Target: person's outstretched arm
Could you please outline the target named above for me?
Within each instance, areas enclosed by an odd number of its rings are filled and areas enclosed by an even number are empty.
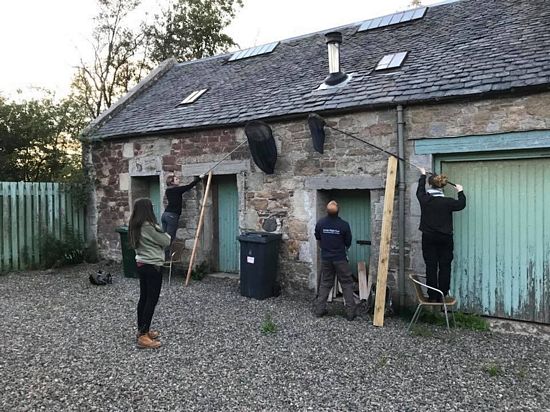
[[[426,173],[425,169],[421,168],[420,171],[421,171],[421,175],[418,182],[418,185],[416,193],[417,198],[421,204],[425,203],[428,198],[431,195],[427,194],[425,186],[426,186]]]
[[[199,177],[195,177],[193,181],[189,184],[181,186],[177,186],[174,190],[181,195],[196,186],[201,180],[201,178]]]
[[[455,187],[458,193],[458,198],[453,200],[452,207],[452,211],[458,211],[463,210],[466,206],[466,199],[465,194],[464,194],[462,185],[456,184],[456,186]]]

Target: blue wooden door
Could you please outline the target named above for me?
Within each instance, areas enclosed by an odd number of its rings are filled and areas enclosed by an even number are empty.
[[[369,191],[363,190],[337,190],[331,192],[331,199],[337,201],[340,207],[339,216],[350,224],[353,239],[352,244],[348,252],[348,257],[351,269],[357,275],[357,263],[360,261],[365,261],[368,268],[370,255],[370,246],[357,243],[357,241],[370,241],[370,221],[371,217],[370,210],[370,195]]]
[[[218,229],[218,270],[222,272],[237,273],[239,270],[239,244],[237,238],[239,234],[238,215],[238,194],[235,176],[229,177],[221,177],[217,179]]]
[[[467,198],[467,209],[455,214],[454,222],[455,234],[455,259],[453,263],[452,286],[451,292],[456,295],[461,309],[486,315],[538,322],[550,323],[550,158],[532,158],[511,160],[497,159],[474,160],[442,159],[440,163],[441,170],[453,181],[464,185]]]
[[[148,184],[149,182],[149,197],[153,205],[153,209],[158,222],[160,223],[161,215],[161,201],[160,188],[159,177],[155,176],[150,178]]]

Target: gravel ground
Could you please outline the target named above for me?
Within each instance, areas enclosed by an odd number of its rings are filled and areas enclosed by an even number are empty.
[[[384,328],[376,328],[364,317],[350,323],[336,314],[320,319],[312,317],[307,299],[287,296],[261,301],[240,297],[236,280],[208,279],[185,288],[178,282],[163,290],[153,325],[163,333],[163,347],[155,352],[135,349],[135,308],[138,296],[137,281],[115,275],[115,284],[105,287],[93,287],[86,279],[99,265],[83,265],[53,272],[30,272],[0,276],[0,325],[4,333],[0,345],[0,411],[42,410],[171,411],[195,411],[255,410],[423,411],[550,410],[550,352],[544,340],[532,337],[465,331],[446,332],[437,327],[425,336],[411,336],[405,331],[406,323],[399,319],[388,319]],[[276,334],[264,335],[259,328],[269,312],[277,328]],[[339,310],[336,303],[330,312]]]

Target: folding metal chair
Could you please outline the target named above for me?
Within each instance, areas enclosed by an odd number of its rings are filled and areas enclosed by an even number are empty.
[[[180,241],[174,241],[170,248],[170,261],[164,263],[164,267],[169,267],[169,275],[168,284],[170,287],[173,264],[177,262],[182,261],[183,254],[185,250],[185,243]]]
[[[456,299],[448,296],[446,300],[442,291],[436,288],[429,286],[418,279],[421,276],[417,275],[409,274],[409,279],[412,281],[415,288],[417,299],[419,303],[409,325],[408,330],[409,331],[414,323],[415,324],[420,316],[423,306],[440,307],[444,308],[447,330],[450,330],[448,314],[448,309],[456,304]],[[430,302],[423,292],[423,287],[435,291],[441,295],[441,302]],[[456,323],[453,311],[451,311],[454,327],[456,327]]]

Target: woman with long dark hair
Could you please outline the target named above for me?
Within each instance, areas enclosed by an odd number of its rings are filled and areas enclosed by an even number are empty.
[[[129,242],[131,247],[135,249],[137,268],[140,281],[140,296],[137,309],[138,334],[137,343],[138,348],[149,348],[154,349],[160,347],[159,332],[150,330],[150,326],[159,297],[162,284],[161,266],[164,262],[164,250],[170,243],[170,235],[162,231],[157,222],[150,199],[142,198],[135,201],[129,224]]]

